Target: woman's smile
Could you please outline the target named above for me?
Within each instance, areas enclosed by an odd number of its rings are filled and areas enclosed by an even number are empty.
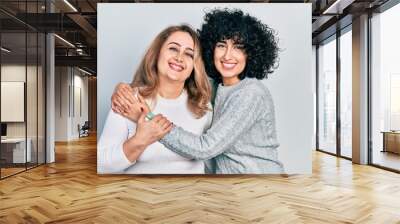
[[[160,77],[167,80],[172,81],[177,81],[183,83],[189,77],[192,72],[194,68],[194,52],[195,46],[193,38],[189,34],[185,32],[180,31],[176,31],[170,35],[162,46],[160,51],[158,60],[157,65],[157,69]]]
[[[236,83],[240,81],[238,77],[245,70],[246,64],[247,56],[243,48],[243,44],[235,43],[233,39],[226,40],[218,41],[214,49],[214,64],[218,72],[221,74],[224,85],[231,85]]]
[[[171,69],[177,72],[180,72],[184,70],[184,66],[174,62],[169,62],[168,64]]]
[[[234,68],[237,64],[238,63],[231,62],[227,62],[221,61],[221,63],[224,69],[225,69],[229,70]]]

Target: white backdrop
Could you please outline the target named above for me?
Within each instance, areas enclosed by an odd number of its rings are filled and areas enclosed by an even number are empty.
[[[261,20],[276,31],[279,39],[279,46],[282,50],[279,55],[279,68],[264,82],[268,87],[273,97],[275,105],[278,140],[280,141],[279,157],[283,164],[287,173],[311,173],[311,159],[314,146],[314,82],[311,69],[312,64],[311,25],[311,4],[304,4],[233,3],[229,4],[221,3],[180,3],[144,3],[140,4],[118,3],[99,3],[98,8],[98,66],[98,136],[100,136],[107,114],[110,109],[110,99],[114,88],[118,82],[132,82],[133,74],[150,43],[160,31],[170,25],[186,23],[197,29],[202,24],[204,13],[215,8],[238,8]]]
[[[2,81],[1,84],[1,122],[25,122],[24,114],[25,110],[24,111],[25,91],[25,82],[12,82]]]

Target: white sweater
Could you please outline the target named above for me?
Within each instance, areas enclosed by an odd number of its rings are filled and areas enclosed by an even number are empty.
[[[97,148],[98,151],[97,156],[98,161],[97,168],[98,173],[102,174],[113,173],[138,174],[200,174],[204,173],[204,161],[192,160],[183,157],[169,150],[165,146],[158,142],[149,145],[136,161],[131,163],[126,157],[123,151],[123,143],[129,138],[135,134],[136,128],[136,124],[118,114],[110,110],[101,136]],[[153,111],[154,114],[162,114],[175,124],[194,134],[199,135],[203,133],[211,124],[212,116],[212,112],[207,112],[201,119],[196,119],[188,109],[187,104],[188,97],[186,91],[184,91],[177,99],[166,99],[159,96],[155,107]]]

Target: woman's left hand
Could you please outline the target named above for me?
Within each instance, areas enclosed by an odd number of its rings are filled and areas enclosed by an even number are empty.
[[[155,116],[151,121],[145,121],[146,113],[142,113],[139,118],[137,123],[136,130],[135,134],[126,141],[123,146],[123,150],[128,160],[132,162],[138,159],[139,156],[145,151],[147,147],[160,139],[165,136],[168,132],[172,130],[173,124],[166,118],[159,114]]]
[[[145,120],[146,113],[142,113],[139,118],[137,124],[136,128],[136,132],[134,138],[139,139],[142,143],[143,144],[147,146],[155,142],[164,137],[167,133],[171,131],[173,127],[173,123],[166,118],[160,114],[156,115],[152,120],[148,121]]]

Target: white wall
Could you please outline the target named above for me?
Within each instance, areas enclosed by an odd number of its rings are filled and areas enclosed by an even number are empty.
[[[1,80],[4,81],[18,81],[25,82],[25,76],[26,72],[25,69],[26,69],[25,65],[11,64],[7,65],[2,65],[1,68]],[[25,122],[10,122],[12,123],[7,123],[7,136],[10,137],[25,137]],[[1,108],[1,110],[7,110],[7,108]],[[30,69],[28,66],[28,70]]]
[[[75,68],[69,67],[56,67],[55,96],[55,141],[69,141],[78,138],[78,124],[83,125],[88,119],[88,78]],[[79,110],[76,105],[82,105],[82,114]]]
[[[7,137],[18,137],[18,138],[27,136],[31,143],[30,147],[31,149],[32,161],[36,162],[36,158],[38,158],[40,163],[44,163],[44,153],[45,147],[44,136],[45,132],[44,128],[45,124],[44,111],[44,84],[43,80],[44,76],[41,66],[35,66],[13,63],[15,64],[3,64],[1,67],[1,71],[2,81],[20,82],[24,82],[26,86],[26,108],[25,106],[25,101],[20,109],[22,114],[26,114],[26,121],[24,117],[22,122],[7,122]],[[10,113],[16,113],[16,111],[8,111],[7,110],[13,110],[13,108],[7,107],[2,107],[1,110]],[[20,94],[24,94],[24,90],[20,90]],[[7,96],[2,95],[2,98]]]
[[[26,75],[26,70],[27,68],[28,72],[32,71],[33,67],[31,66],[25,67],[25,63],[24,65],[13,64],[9,64],[7,65],[2,65],[1,68],[1,81],[4,82],[22,82],[26,83],[25,77]],[[8,136],[11,137],[11,136],[16,137],[25,137],[25,126],[24,117],[23,117],[21,122],[7,122],[8,126],[7,128],[8,130]],[[1,108],[2,112],[2,114],[5,113],[12,113],[11,111],[7,111],[11,109],[12,108]],[[22,112],[22,116],[24,116],[24,106],[21,108]],[[24,90],[22,90],[22,94],[24,94]],[[1,96],[3,98],[8,96]]]
[[[68,114],[69,105],[68,101],[69,99],[68,90],[70,82],[70,77],[68,74],[68,67],[56,67],[55,70],[55,141],[68,141],[68,122],[69,112]]]
[[[79,137],[78,128],[77,129],[78,123],[81,127],[83,125],[85,121],[88,121],[88,78],[87,76],[83,77],[80,75],[84,73],[81,73],[75,69],[74,72],[74,89],[72,99],[74,99],[74,108],[72,108],[71,131],[72,138],[77,138]],[[78,74],[77,76],[77,72],[79,72]]]
[[[1,108],[5,108],[1,110],[1,122],[24,122],[25,118],[24,118],[25,86],[25,82],[9,82],[1,81]]]
[[[36,74],[36,67],[32,66],[28,66],[16,64],[10,64],[6,65],[1,65],[1,81],[11,81],[26,82],[25,78],[26,74],[26,70],[30,74]],[[7,122],[7,133],[8,137],[25,137],[25,130],[26,122]],[[28,135],[34,131],[36,132],[36,124],[35,126],[30,122],[36,121],[37,117],[36,118],[36,113],[27,113],[27,119],[29,123],[28,128]],[[27,98],[28,96],[27,102],[28,104],[32,102],[36,99],[36,88],[27,88]],[[34,111],[38,104],[29,105],[35,108],[30,108],[28,112]],[[36,81],[30,80],[29,79],[30,85],[36,85]],[[7,110],[10,108],[1,108],[1,110]]]

